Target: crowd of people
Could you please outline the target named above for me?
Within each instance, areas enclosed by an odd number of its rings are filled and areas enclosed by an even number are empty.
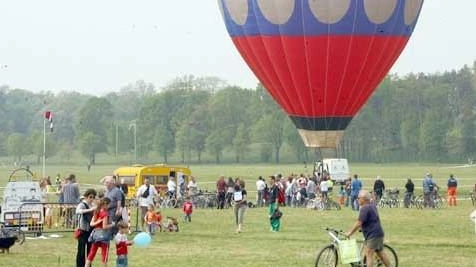
[[[379,217],[374,205],[384,197],[387,191],[384,180],[377,176],[370,191],[363,190],[363,183],[357,174],[343,183],[336,186],[327,174],[323,173],[310,176],[290,174],[287,178],[279,174],[268,176],[266,179],[259,175],[255,184],[256,193],[255,204],[250,200],[244,179],[220,176],[216,183],[217,209],[233,206],[233,211],[237,233],[243,232],[246,210],[250,207],[267,207],[270,231],[277,232],[281,230],[281,206],[297,207],[309,199],[317,198],[326,199],[331,197],[331,192],[336,192],[339,200],[339,204],[360,212],[356,223],[348,232],[349,237],[359,228],[367,228],[366,221]],[[44,202],[48,202],[47,193],[51,191],[56,192],[60,204],[75,204],[75,208],[62,208],[60,215],[65,218],[64,223],[77,224],[80,233],[77,237],[77,247],[76,266],[90,266],[100,248],[101,260],[103,267],[107,265],[110,241],[114,240],[116,244],[116,266],[127,266],[127,246],[134,244],[126,238],[129,233],[128,213],[125,204],[125,197],[128,193],[128,188],[122,179],[119,183],[114,176],[103,177],[104,190],[86,189],[82,197],[74,173],[62,179],[58,179],[53,186],[49,178],[44,179],[39,183],[45,197]],[[157,231],[179,232],[177,218],[168,216],[163,218],[157,202],[161,196],[156,187],[146,178],[136,192],[136,197],[141,219],[141,229],[153,235]],[[191,223],[193,211],[196,206],[194,200],[199,192],[196,178],[191,176],[188,182],[182,177],[176,184],[174,177],[170,177],[166,185],[166,197],[183,197],[182,209],[184,222]],[[422,185],[425,207],[433,208],[431,198],[440,188],[436,183],[431,174],[427,173],[423,178]],[[447,196],[449,206],[456,206],[458,180],[452,173],[447,180]],[[409,200],[414,199],[415,185],[409,177],[405,185],[404,207],[409,207]],[[383,230],[379,230],[377,225],[376,238],[367,252],[369,256],[378,252],[383,239]],[[100,231],[110,231],[114,236],[110,235],[109,240],[96,240],[91,237]],[[45,212],[46,225],[51,226],[50,210]],[[363,236],[372,237],[366,229]]]

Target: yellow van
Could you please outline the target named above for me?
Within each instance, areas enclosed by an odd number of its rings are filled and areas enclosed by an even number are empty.
[[[151,184],[155,186],[158,192],[162,192],[166,191],[166,186],[169,177],[174,177],[176,182],[179,182],[179,177],[183,176],[185,184],[187,184],[191,175],[191,171],[188,167],[174,166],[163,164],[157,164],[153,165],[136,165],[120,167],[113,172],[113,175],[116,176],[117,181],[124,180],[124,183],[128,185],[128,193],[127,198],[134,198],[138,189],[142,185],[145,178],[148,178]]]

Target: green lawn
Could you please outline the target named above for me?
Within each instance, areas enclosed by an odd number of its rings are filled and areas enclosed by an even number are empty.
[[[153,238],[152,244],[146,248],[131,247],[129,258],[130,266],[288,266],[313,266],[317,251],[330,241],[324,229],[327,225],[346,230],[354,223],[357,213],[345,208],[340,211],[330,211],[320,212],[303,209],[283,208],[282,232],[276,233],[269,232],[267,213],[266,209],[248,209],[246,213],[244,232],[240,234],[235,234],[232,210],[195,210],[190,224],[180,223],[180,233],[157,233]],[[468,216],[474,208],[468,200],[461,200],[458,207],[435,210],[380,209],[380,215],[386,234],[386,241],[397,250],[401,267],[444,266],[476,266],[476,236],[473,225]],[[476,179],[472,178],[475,167],[464,168],[447,166],[407,164],[403,165],[351,164],[352,173],[359,173],[364,179],[364,187],[371,187],[374,176],[381,175],[388,187],[398,186],[402,188],[408,176],[413,176],[416,186],[421,186],[421,177],[428,171],[432,172],[440,185],[444,187],[448,174],[453,173],[460,178],[460,197],[465,196]],[[9,254],[0,255],[0,266],[73,266],[76,244],[71,233],[59,233],[64,236],[58,239],[38,240],[28,240],[21,246],[15,245]],[[312,171],[301,165],[204,165],[191,167],[202,187],[213,188],[216,178],[220,175],[244,177],[251,192],[254,188],[254,182],[259,174],[265,176],[279,172],[285,174]],[[99,178],[111,172],[116,166],[94,166],[89,174],[84,166],[70,166],[56,165],[47,167],[52,176],[58,172],[65,175],[71,172],[76,173],[82,184],[96,184]],[[1,186],[5,185],[9,170],[3,166],[0,170]],[[180,216],[180,210],[163,210],[164,215]],[[111,261],[109,266],[114,266],[115,252],[111,251]]]

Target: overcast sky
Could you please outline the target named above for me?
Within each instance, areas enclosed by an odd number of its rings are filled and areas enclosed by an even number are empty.
[[[99,95],[113,91],[141,79],[160,87],[176,77],[188,74],[199,76],[218,76],[231,84],[254,88],[257,80],[236,51],[225,29],[216,0],[83,0],[79,1],[57,0],[0,0],[0,84],[37,92],[47,90],[55,92],[72,90]],[[434,72],[461,68],[465,64],[471,65],[476,58],[476,14],[476,0],[426,0],[418,24],[408,45],[390,72],[402,74],[410,72]]]

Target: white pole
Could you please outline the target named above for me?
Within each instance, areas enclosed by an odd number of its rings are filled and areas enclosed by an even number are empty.
[[[46,176],[45,164],[46,158],[46,121],[47,120],[43,119],[44,124],[43,139],[43,150],[42,167],[42,178],[45,178]]]
[[[135,121],[134,122],[134,147],[135,159],[135,163],[137,163],[137,129],[136,131],[137,125]]]
[[[116,146],[115,155],[117,161],[118,153],[118,125],[116,121]]]

